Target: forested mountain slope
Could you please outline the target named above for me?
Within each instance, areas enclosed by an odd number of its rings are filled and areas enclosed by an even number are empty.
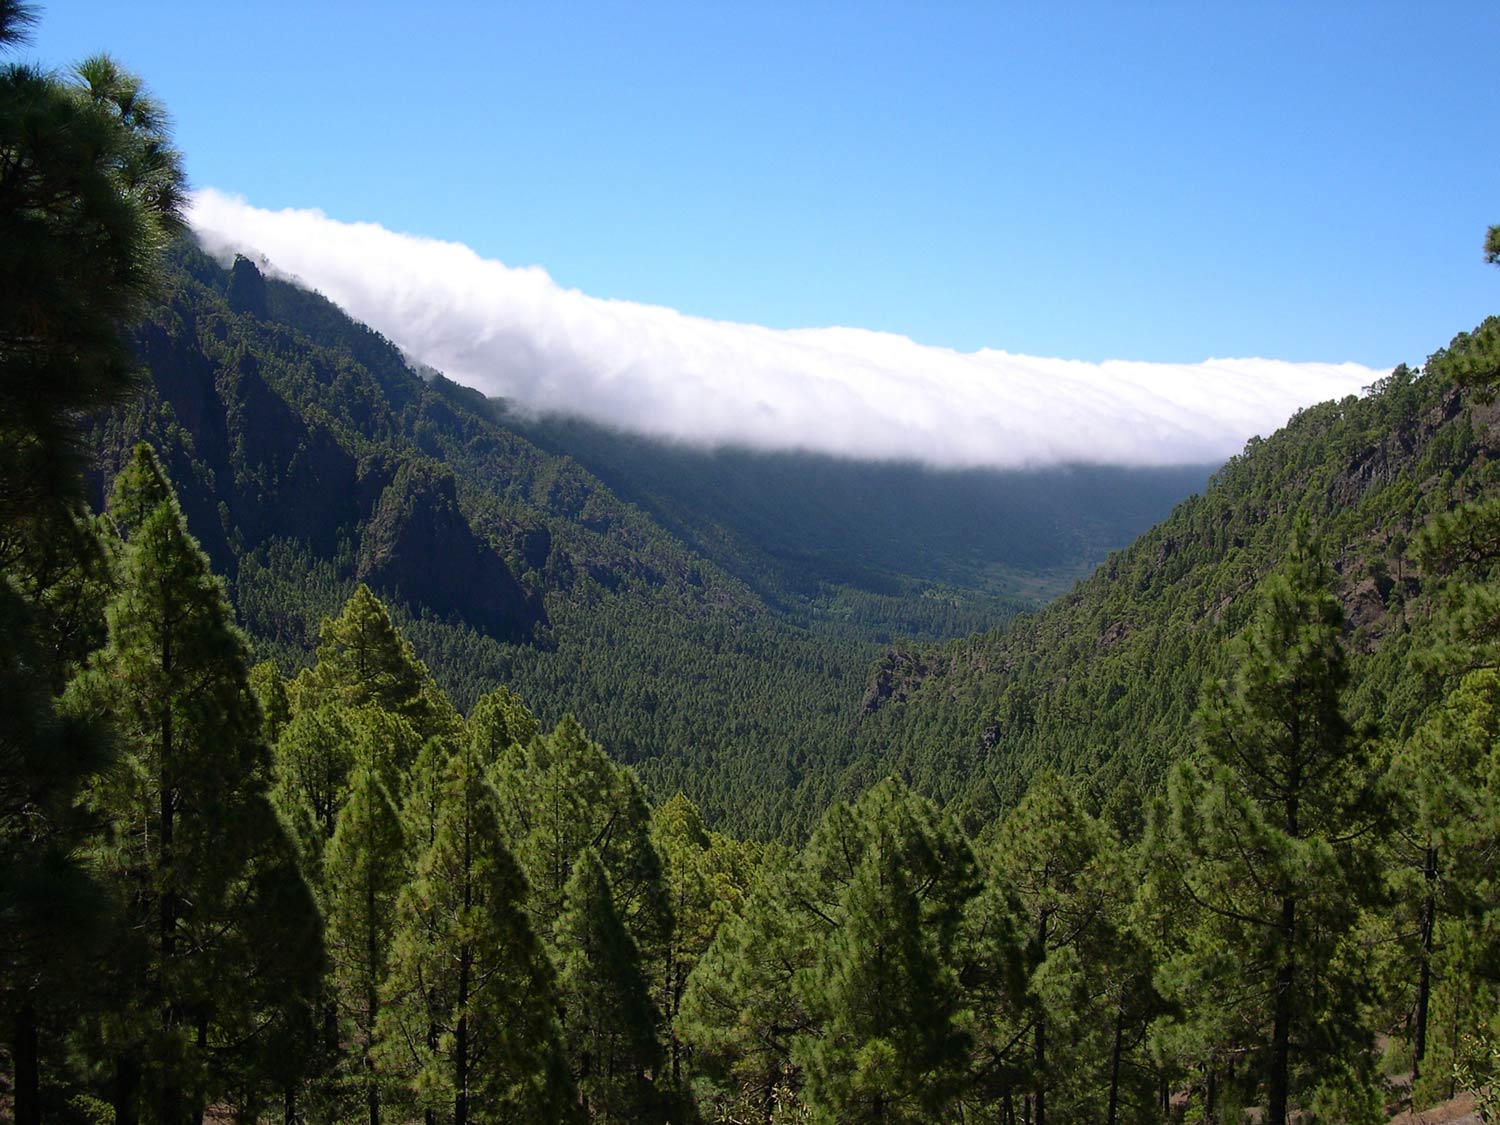
[[[1107,556],[1166,515],[1179,500],[1202,489],[1215,466],[1148,467],[1067,465],[1029,469],[934,469],[902,462],[857,462],[809,452],[772,452],[739,448],[709,450],[618,432],[577,418],[533,418],[506,412],[505,419],[542,447],[568,454],[708,557],[780,603],[788,591],[813,595],[830,582],[877,592],[919,595],[932,584],[968,603],[984,604],[980,595],[1025,596],[1041,601],[1066,591]]]
[[[661,788],[683,785],[740,826],[779,832],[782,818],[811,814],[780,798],[796,785],[800,760],[847,734],[872,646],[857,626],[813,632],[778,618],[748,586],[695,554],[569,459],[546,453],[493,421],[484,399],[445,380],[419,378],[392,345],[315,294],[264,277],[243,258],[227,271],[193,248],[182,245],[174,255],[165,296],[135,334],[151,378],[140,400],[102,416],[93,428],[101,491],[141,438],[154,444],[178,486],[189,525],[229,584],[242,621],[260,651],[290,669],[307,662],[322,618],[335,613],[362,580],[389,597],[423,658],[462,708],[499,681],[547,701],[549,722],[570,711],[585,719],[620,759],[639,763]],[[914,602],[926,620],[902,619],[905,628],[942,636],[944,607]],[[873,598],[854,610],[875,619],[906,606]]]
[[[1403,366],[1367,395],[1309,407],[1269,439],[1253,441],[1213,477],[1210,486],[1044,611],[1019,618],[1010,627],[942,645],[888,649],[872,675],[844,789],[853,793],[893,770],[937,796],[959,801],[972,828],[1015,803],[1039,769],[1054,767],[1086,779],[1101,802],[1124,780],[1148,788],[1191,746],[1200,687],[1223,667],[1227,641],[1247,623],[1252,589],[1285,557],[1296,516],[1306,513],[1336,574],[1336,591],[1346,609],[1360,714],[1397,734],[1407,729],[1433,696],[1437,682],[1409,660],[1430,627],[1434,596],[1413,557],[1413,538],[1432,515],[1494,488],[1500,475],[1500,414],[1434,373],[1418,374]]]
[[[756,484],[790,495],[799,465],[832,478],[831,493],[876,512],[890,499],[858,498],[861,488],[913,498],[935,487],[917,470],[880,466],[864,477],[825,465],[653,448],[585,426],[517,421],[475,392],[415,372],[389,343],[313,293],[264,277],[244,259],[228,271],[186,246],[176,254],[168,296],[136,334],[153,379],[144,398],[96,425],[103,478],[140,437],[161,449],[192,527],[223,574],[256,647],[290,669],[307,661],[319,625],[363,580],[386,596],[422,656],[462,708],[497,681],[537,701],[548,723],[575,712],[619,759],[633,763],[656,798],[684,789],[714,822],[744,833],[800,836],[834,797],[855,794],[891,771],[966,810],[973,828],[1014,804],[1038,767],[1087,774],[1101,799],[1123,779],[1149,785],[1190,744],[1197,691],[1248,612],[1243,598],[1284,552],[1295,513],[1307,510],[1332,553],[1360,655],[1363,708],[1404,722],[1419,710],[1428,685],[1405,669],[1403,656],[1428,611],[1407,542],[1431,514],[1484,489],[1495,444],[1494,415],[1436,379],[1401,370],[1371,395],[1307,409],[1271,439],[1254,441],[1197,496],[1045,611],[994,631],[1020,604],[984,590],[984,571],[950,541],[922,556],[916,530],[837,566],[837,520],[799,556],[787,527],[821,522],[814,499],[781,524],[754,503]],[[1087,473],[1056,491],[1076,522],[1049,541],[1098,544],[1122,529],[1097,518],[1098,498],[1067,498]],[[986,491],[973,482],[943,494],[942,520]],[[610,487],[579,461],[590,462],[618,483]]]
[[[1078,497],[1084,474],[1005,489],[899,467],[818,466],[828,488],[809,488],[795,457],[747,472],[739,461],[616,441],[630,456],[605,457],[601,434],[545,426],[546,449],[492,402],[433,373],[421,377],[390,343],[312,292],[265,276],[243,257],[226,269],[187,243],[172,252],[165,294],[134,334],[150,378],[143,397],[100,417],[93,428],[99,497],[138,439],[152,442],[177,485],[186,517],[230,591],[255,648],[290,670],[308,660],[320,625],[364,581],[383,595],[442,685],[463,708],[499,681],[540,702],[547,722],[575,712],[619,759],[635,764],[657,798],[685,789],[717,823],[760,834],[802,833],[823,806],[846,753],[870,663],[893,638],[940,639],[994,626],[1024,607],[1013,580],[1045,587],[1149,522],[1174,490],[1188,491],[1196,474],[1154,474],[1151,493],[1106,517]],[[879,557],[839,559],[834,546],[861,520]],[[923,552],[924,528],[966,507],[969,525]],[[1014,541],[1001,581],[984,576],[991,545]],[[612,474],[612,488],[567,452],[571,447]],[[896,527],[913,502],[933,508],[910,527]],[[802,505],[789,522],[775,513],[799,491]]]

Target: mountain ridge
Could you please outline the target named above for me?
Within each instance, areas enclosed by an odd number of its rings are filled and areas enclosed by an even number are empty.
[[[841,756],[853,729],[868,664],[894,636],[950,637],[998,623],[1028,603],[973,583],[967,589],[887,568],[872,581],[840,581],[837,573],[800,574],[799,564],[755,547],[756,522],[680,521],[684,536],[609,486],[566,448],[545,449],[497,416],[495,404],[433,372],[418,372],[387,340],[309,291],[267,275],[243,257],[225,268],[189,244],[172,254],[163,298],[133,333],[150,379],[141,400],[98,417],[93,426],[98,497],[139,439],[152,441],[175,482],[189,525],[226,581],[258,653],[290,671],[308,661],[322,618],[334,615],[359,580],[378,588],[442,685],[463,708],[498,681],[533,699],[549,723],[573,711],[662,798],[682,788],[719,824],[767,835],[802,834],[827,800],[824,762]]]
[[[1006,583],[1023,573],[1041,590],[1066,581],[1064,568],[1023,570],[1024,553],[997,563],[983,551],[1013,529],[985,526],[969,561],[952,541],[917,559],[926,531],[1006,481],[942,476],[908,466],[853,467],[736,452],[659,448],[581,423],[527,420],[434,372],[420,373],[387,341],[316,294],[264,275],[244,258],[227,269],[189,246],[175,256],[166,298],[135,334],[152,379],[144,399],[97,422],[98,489],[138,437],[154,441],[179,488],[184,513],[229,586],[257,650],[290,670],[307,661],[320,625],[362,580],[377,586],[443,687],[464,707],[495,682],[508,682],[552,722],[573,711],[661,798],[681,789],[727,829],[796,838],[827,804],[895,771],[926,792],[969,808],[971,824],[1012,803],[1042,763],[1111,781],[1151,781],[1184,746],[1198,680],[1216,658],[1208,646],[1190,653],[1149,621],[1175,581],[1209,589],[1227,638],[1286,518],[1267,497],[1294,494],[1326,522],[1333,506],[1362,499],[1361,481],[1413,492],[1414,461],[1440,447],[1453,455],[1444,505],[1479,486],[1465,475],[1479,448],[1462,408],[1404,367],[1368,396],[1308,408],[1270,438],[1254,440],[1195,495],[1040,613],[995,631],[1027,605]],[[1060,511],[1052,545],[1066,544],[1076,569],[1113,533],[1081,504],[1050,506],[1060,486],[1093,487],[1084,471],[1026,478],[1036,491],[1011,502],[1039,527]],[[1389,551],[1379,577],[1367,565],[1346,593],[1367,635],[1384,618],[1397,572],[1403,597],[1415,597],[1410,559]],[[1116,531],[1201,469],[1151,477],[1160,487],[1130,511],[1111,510]],[[1051,671],[1066,653],[1081,659],[1074,677],[1103,689],[1082,704]],[[956,482],[937,507],[898,526],[904,505]],[[1093,507],[1121,509],[1135,477],[1125,473]],[[776,500],[801,488],[811,495],[778,526]],[[844,541],[856,558],[843,572],[832,548]],[[1412,419],[1445,403],[1447,412],[1424,428]],[[832,484],[833,502],[810,486],[812,472]],[[1192,685],[1167,683],[1176,668],[1193,668]],[[746,501],[693,508],[693,496]],[[856,526],[858,512],[883,512],[867,529]],[[1234,579],[1192,577],[1208,564]],[[1328,495],[1312,504],[1311,479]]]

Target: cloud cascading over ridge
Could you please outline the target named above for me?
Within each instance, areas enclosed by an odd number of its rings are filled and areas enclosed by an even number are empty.
[[[374,224],[338,222],[314,210],[267,211],[211,189],[195,195],[190,221],[209,251],[239,250],[317,290],[389,338],[410,357],[489,395],[501,395],[523,410],[580,416],[635,432],[702,445],[805,450],[852,458],[909,460],[935,466],[1012,468],[1067,463],[1162,465],[1219,462],[1239,451],[1250,436],[1271,433],[1301,407],[1359,391],[1386,373],[1359,365],[1231,359],[1178,364],[1114,361],[1094,363],[1016,355],[987,348],[970,354],[918,344],[903,336],[849,328],[779,330],[688,316],[668,308],[592,297],[559,286],[541,268],[516,268],[482,258],[466,246],[395,233]]]

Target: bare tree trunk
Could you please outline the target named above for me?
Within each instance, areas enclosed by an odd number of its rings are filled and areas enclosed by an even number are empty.
[[[1117,1009],[1112,1042],[1107,1113],[1107,1125],[1116,1125],[1117,1119],[1119,1077],[1121,1060],[1124,1016],[1123,1008]]]
[[[175,751],[172,702],[169,694],[162,707],[160,723],[160,758],[161,768],[159,801],[160,829],[159,869],[165,885],[159,902],[159,965],[158,988],[159,1018],[163,1032],[170,1034],[176,1019],[175,1005],[167,984],[176,952],[177,906],[174,865],[175,797],[172,781],[172,762]],[[158,1109],[159,1125],[182,1125],[182,1095],[180,1075],[169,1071],[163,1082]],[[173,668],[169,629],[164,631],[161,665],[164,676],[170,677]]]
[[[1268,1102],[1267,1125],[1288,1125],[1290,1031],[1295,977],[1295,957],[1292,946],[1295,929],[1295,898],[1288,897],[1283,900],[1280,927],[1283,938],[1282,960],[1276,975],[1272,1045],[1268,1082]]]
[[[1045,1125],[1046,1017],[1044,1010],[1038,1009],[1034,1040],[1035,1092],[1035,1125]],[[1043,911],[1038,925],[1036,958],[1038,966],[1045,959],[1048,922],[1047,912]]]
[[[1435,891],[1437,851],[1429,846],[1424,855],[1424,877],[1426,889],[1421,916],[1421,949],[1414,1035],[1413,1064],[1413,1083],[1419,1078],[1426,1051],[1431,987],[1431,960],[1436,912]]]
[[[139,1125],[138,1105],[140,1081],[140,1068],[133,1056],[116,1056],[113,1086],[113,1102],[115,1125]]]

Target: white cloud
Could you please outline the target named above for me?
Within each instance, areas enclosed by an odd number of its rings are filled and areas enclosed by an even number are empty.
[[[481,257],[465,246],[390,232],[375,224],[337,222],[313,210],[266,211],[209,189],[194,196],[191,222],[210,250],[243,249],[321,292],[418,359],[462,383],[536,412],[574,414],[642,433],[700,444],[808,450],[855,458],[911,460],[946,467],[1017,467],[1073,462],[1155,465],[1218,462],[1239,451],[1249,437],[1274,431],[1300,407],[1358,392],[1385,373],[1358,365],[1227,358],[1188,365],[1118,361],[1091,363],[1017,355],[989,349],[967,354],[918,344],[903,336],[849,328],[783,330],[691,317],[668,308],[591,297],[559,286],[539,268],[515,268]]]

